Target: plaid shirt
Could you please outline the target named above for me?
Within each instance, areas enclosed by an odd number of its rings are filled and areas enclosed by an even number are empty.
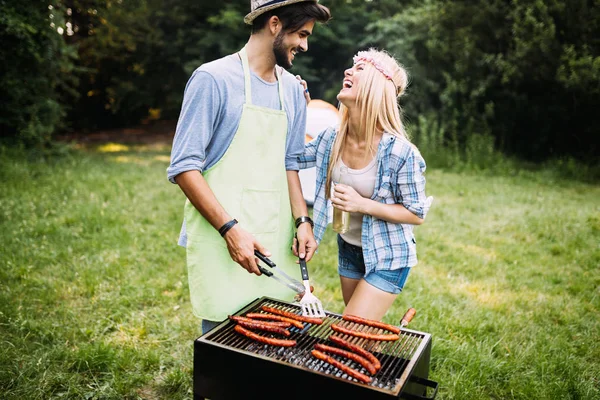
[[[426,168],[425,162],[418,150],[405,139],[385,133],[380,142],[377,152],[377,178],[371,199],[386,204],[401,204],[416,215],[424,219],[434,198],[425,196],[425,179],[423,174]],[[411,267],[417,264],[416,243],[413,233],[413,225],[392,223],[364,214],[361,233],[364,259],[367,273],[375,269],[382,270],[393,270],[405,267]],[[336,133],[335,128],[328,128],[305,146],[304,154],[298,158],[301,170],[316,166],[317,172],[315,201],[313,206],[314,234],[317,242],[321,242],[327,226],[332,220],[333,209],[330,201],[326,199],[325,188],[328,164]]]

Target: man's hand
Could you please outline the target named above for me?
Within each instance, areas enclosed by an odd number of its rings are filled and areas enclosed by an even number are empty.
[[[258,242],[255,237],[246,231],[238,224],[235,224],[224,236],[231,258],[249,272],[258,275],[262,275],[257,265],[258,260],[256,258],[254,254],[255,248],[267,257],[271,257],[271,253]]]
[[[301,258],[305,258],[306,262],[310,261],[317,248],[317,244],[310,224],[306,222],[299,225],[296,236],[294,239],[292,247],[292,251],[294,255]]]

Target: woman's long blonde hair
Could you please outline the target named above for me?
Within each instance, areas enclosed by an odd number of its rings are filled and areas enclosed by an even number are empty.
[[[398,100],[404,93],[408,84],[408,75],[404,67],[386,52],[372,48],[366,51],[357,52],[357,58],[364,58],[373,60],[378,66],[382,67],[391,78],[389,79],[370,62],[366,62],[359,84],[356,102],[359,107],[361,116],[360,121],[360,130],[365,133],[365,137],[370,155],[376,155],[376,149],[373,145],[373,139],[378,132],[385,132],[404,138],[408,138],[401,116],[401,110]],[[339,160],[344,146],[349,128],[349,110],[340,102],[339,106],[340,120],[340,126],[332,150],[327,172],[326,187],[326,198],[330,198],[332,176],[335,166]]]

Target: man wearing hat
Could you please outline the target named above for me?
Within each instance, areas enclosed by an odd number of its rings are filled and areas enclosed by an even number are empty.
[[[310,260],[317,247],[299,182],[297,158],[303,152],[306,120],[306,103],[304,90],[294,76],[287,72],[297,54],[308,50],[308,39],[316,22],[327,22],[330,18],[329,10],[316,1],[298,0],[251,0],[251,11],[243,20],[252,26],[252,33],[246,45],[239,52],[200,66],[192,75],[186,87],[167,174],[170,181],[178,184],[187,197],[179,244],[186,247],[190,293],[194,314],[202,319],[203,332],[210,330],[220,321],[258,297],[291,298],[291,292],[273,280],[255,276],[260,274],[254,253],[255,249],[269,257],[288,274],[300,278],[300,270],[290,249],[296,228],[300,256]]]

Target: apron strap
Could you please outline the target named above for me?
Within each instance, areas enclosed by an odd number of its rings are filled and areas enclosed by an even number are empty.
[[[249,64],[247,54],[244,46],[239,52],[243,67],[244,74],[245,88],[245,104],[252,104],[251,95],[251,81]]]
[[[276,65],[275,68],[277,76],[278,82],[278,88],[280,100],[281,108],[282,111],[285,111],[284,100],[283,80],[281,70],[282,72],[282,68]]]

